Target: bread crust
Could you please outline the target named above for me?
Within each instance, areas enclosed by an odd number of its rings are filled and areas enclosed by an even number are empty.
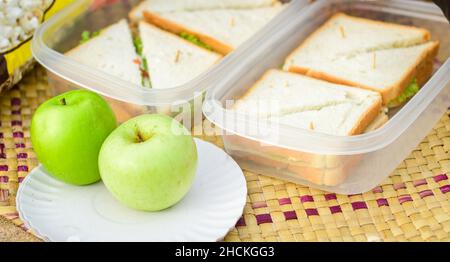
[[[305,162],[326,161],[324,155],[320,155],[302,152],[281,147],[278,146],[261,143],[252,139],[247,138],[236,135],[226,135],[222,137],[227,148],[236,147],[232,145],[237,145],[241,148],[250,148],[254,150],[258,151],[264,154],[278,155],[286,158],[301,162]]]
[[[423,86],[428,81],[431,76],[433,72],[434,66],[434,60],[438,53],[439,52],[440,44],[438,41],[434,41],[432,46],[429,48],[429,52],[427,53],[425,58],[421,60],[417,67],[415,77],[419,86]]]
[[[241,166],[252,166],[253,164],[259,167],[262,167],[268,171],[261,174],[279,178],[280,177],[298,184],[298,179],[301,179],[317,185],[336,186],[344,182],[347,178],[350,172],[360,160],[362,156],[358,155],[348,156],[342,159],[339,166],[337,166],[330,168],[318,168],[302,165],[298,165],[294,162],[284,162],[271,159],[263,156],[246,154],[245,152],[237,152],[232,150],[231,153]],[[272,175],[275,171],[277,175]]]
[[[420,56],[399,81],[391,86],[381,90],[382,95],[385,103],[387,103],[399,96],[413,80],[414,78],[418,77],[418,84],[421,86],[430,78],[433,70],[433,65],[432,61],[437,54],[439,49],[439,41],[433,41],[426,51],[421,54]]]
[[[201,41],[212,48],[215,51],[223,55],[227,55],[229,53],[234,50],[234,48],[218,40],[189,28],[189,27],[174,22],[161,16],[154,12],[144,11],[143,13],[146,21],[159,27],[166,30],[176,34],[185,33],[191,34],[197,37]]]
[[[388,122],[389,118],[387,114],[383,112],[382,112],[373,120],[365,130],[364,133],[370,132],[382,127],[384,124]]]
[[[381,96],[361,117],[357,120],[356,124],[350,131],[348,135],[352,136],[353,135],[357,135],[363,133],[364,131],[374,119],[378,116],[382,106],[382,101]]]
[[[288,165],[288,170],[300,178],[308,181],[318,185],[332,186],[336,186],[344,182],[348,176],[350,168],[353,167],[353,162],[357,162],[355,160],[349,161],[353,159],[352,158],[345,162],[340,166],[334,168],[328,169],[320,169],[308,167],[304,167],[293,165]]]
[[[139,9],[147,4],[147,1],[142,1],[142,2],[132,8],[128,15],[129,19],[132,23],[136,23],[139,19],[137,17],[137,13]]]
[[[248,145],[249,143],[245,141],[245,138],[239,139],[241,138],[236,136],[235,142],[239,141],[240,144],[227,142],[227,150],[233,154],[238,155],[245,155],[246,157],[253,156],[257,156],[265,158],[270,162],[275,162],[286,165],[291,164],[298,166],[307,167],[327,169],[334,168],[340,165],[342,160],[332,156],[328,156],[317,154],[307,153],[301,152],[304,156],[309,155],[308,157],[309,161],[303,161],[303,159],[298,158],[294,158],[289,155],[275,154],[276,151],[270,149],[278,149],[278,147],[272,146],[272,148],[268,148],[262,144],[255,145],[254,147],[244,146],[242,145]]]

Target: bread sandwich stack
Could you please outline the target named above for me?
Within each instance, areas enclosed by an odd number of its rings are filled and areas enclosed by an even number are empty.
[[[128,21],[123,19],[97,32],[83,32],[82,39],[79,46],[67,52],[67,56],[79,62],[131,83],[129,87],[140,86],[144,88],[164,89],[182,86],[204,73],[214,65],[220,61],[222,57],[241,45],[279,13],[286,6],[275,0],[145,0],[130,11]],[[137,114],[144,112],[148,109],[144,106],[127,105],[110,99],[110,103],[118,115],[119,121],[123,121]]]
[[[433,71],[433,61],[439,49],[439,42],[430,40],[430,33],[426,29],[371,20],[337,13],[328,20],[300,44],[285,60],[281,70],[275,69],[267,71],[237,102],[231,110],[257,119],[275,121],[282,126],[288,126],[334,136],[347,136],[358,135],[375,130],[388,121],[388,111],[392,108],[400,106],[417,93],[430,77]],[[233,135],[224,138],[227,148],[247,166],[263,166],[291,180],[302,179],[318,185],[335,186],[344,182],[349,172],[358,162],[359,156],[339,156],[308,153],[270,145],[264,145],[256,141]]]

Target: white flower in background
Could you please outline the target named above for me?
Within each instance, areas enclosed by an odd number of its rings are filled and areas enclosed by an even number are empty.
[[[8,47],[10,44],[10,43],[6,38],[2,38],[1,40],[0,38],[0,50],[8,48]]]
[[[19,24],[23,31],[28,34],[33,32],[39,25],[42,18],[43,13],[40,13],[36,15],[31,12],[26,12],[19,20]]]
[[[22,9],[26,10],[30,10],[35,8],[39,8],[41,7],[43,3],[42,3],[43,1],[24,0],[23,0],[21,0],[19,1],[19,5]]]
[[[8,7],[4,8],[5,22],[10,25],[14,25],[23,13],[23,11],[20,7],[16,6],[6,6]]]
[[[40,24],[43,18],[45,10],[52,4],[54,0],[0,0],[0,53],[8,50],[14,47],[31,37],[35,30]]]

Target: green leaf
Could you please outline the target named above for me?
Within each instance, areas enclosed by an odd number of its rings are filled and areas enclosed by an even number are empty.
[[[81,35],[81,38],[80,43],[82,44],[88,41],[89,41],[90,37],[90,32],[88,31],[83,31]]]
[[[81,37],[80,44],[86,43],[88,41],[93,38],[98,36],[100,33],[100,31],[96,31],[92,32],[92,35],[91,32],[86,30],[82,32]]]
[[[198,38],[194,35],[184,32],[183,32],[179,34],[182,38],[198,46],[211,51],[213,50],[212,48],[203,42]]]
[[[133,41],[136,51],[138,55],[142,55],[143,51],[143,45],[142,41],[140,37],[137,37],[133,39]]]
[[[414,78],[412,81],[398,97],[392,100],[388,103],[388,107],[395,107],[400,105],[405,102],[416,94],[420,89],[420,88],[417,82],[417,79]]]
[[[148,66],[148,62],[146,58],[143,58],[142,61],[142,69],[146,71],[147,73],[149,69]]]

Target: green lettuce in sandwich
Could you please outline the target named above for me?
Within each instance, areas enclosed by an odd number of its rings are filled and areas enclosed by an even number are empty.
[[[195,35],[184,32],[183,32],[179,34],[182,38],[198,46],[211,51],[213,50],[211,47],[203,42],[196,36]]]
[[[139,65],[141,72],[142,82],[142,86],[151,88],[151,84],[149,71],[148,62],[146,58],[143,54],[143,45],[141,37],[137,37],[133,39],[133,43],[135,47],[136,52],[139,56],[139,60],[137,62]]]
[[[414,96],[420,89],[419,84],[418,86],[417,80],[415,77],[412,81],[398,97],[392,100],[388,103],[388,107],[393,108],[391,107],[396,107],[404,103]]]
[[[100,33],[100,31],[95,31],[91,33],[91,32],[86,30],[84,31],[83,31],[81,35],[80,44],[86,43],[87,42],[93,38],[98,36]]]

